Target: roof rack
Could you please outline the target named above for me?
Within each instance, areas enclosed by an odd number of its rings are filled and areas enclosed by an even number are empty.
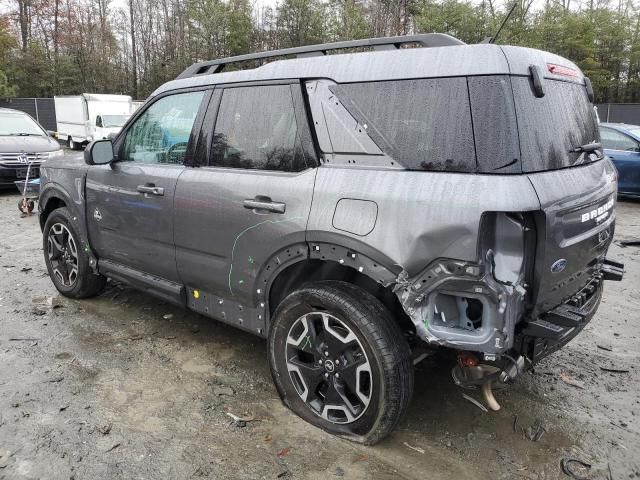
[[[229,64],[252,60],[267,59],[276,57],[293,55],[300,58],[326,55],[327,51],[363,47],[371,47],[375,50],[391,50],[400,48],[403,44],[417,44],[423,47],[437,47],[465,45],[462,41],[447,34],[437,33],[365,39],[313,45],[261,52],[196,63],[185,69],[177,78],[179,79],[208,74],[220,73]]]

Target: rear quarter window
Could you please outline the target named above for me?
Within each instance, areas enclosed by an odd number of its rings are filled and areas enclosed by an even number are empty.
[[[511,83],[509,76],[502,76],[481,76],[468,78],[469,91],[471,102],[477,161],[478,173],[522,173],[516,116]]]
[[[368,134],[381,150],[406,168],[416,170],[472,172],[476,171],[476,161],[468,91],[466,77],[452,78],[408,80],[359,83],[332,85],[330,89],[355,119],[366,128]]]

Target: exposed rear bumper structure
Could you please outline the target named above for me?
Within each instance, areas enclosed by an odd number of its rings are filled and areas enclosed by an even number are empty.
[[[516,332],[514,346],[515,352],[524,356],[534,363],[539,361],[563,346],[576,336],[590,321],[596,312],[602,296],[603,280],[621,281],[624,273],[624,265],[620,263],[605,258],[599,271],[595,273],[586,285],[579,290],[567,300],[553,309],[533,319],[520,323]]]

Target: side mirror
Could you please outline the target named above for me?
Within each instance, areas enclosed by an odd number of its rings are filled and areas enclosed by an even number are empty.
[[[112,132],[107,135],[107,139],[112,140],[112,141],[116,138],[118,134],[113,132]]]
[[[85,163],[89,165],[103,165],[111,163],[115,157],[111,140],[100,139],[92,142],[85,148],[84,155]]]

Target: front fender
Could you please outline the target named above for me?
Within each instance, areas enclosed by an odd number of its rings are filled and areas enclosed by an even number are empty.
[[[51,211],[49,202],[59,200],[63,202],[75,218],[80,218],[83,210],[62,185],[54,182],[48,182],[41,187],[38,209],[41,230],[43,229],[46,221],[46,218]],[[84,225],[77,225],[86,234],[85,222],[79,222]]]
[[[50,181],[44,184],[41,190],[39,198],[39,220],[41,231],[44,229],[46,219],[52,210],[50,207],[51,202],[56,202],[61,201],[70,212],[75,226],[81,237],[80,240],[81,247],[89,255],[89,263],[96,274],[97,272],[97,257],[89,242],[86,219],[86,212],[84,198],[83,178],[76,178],[74,182],[75,191],[71,193],[60,184]]]

